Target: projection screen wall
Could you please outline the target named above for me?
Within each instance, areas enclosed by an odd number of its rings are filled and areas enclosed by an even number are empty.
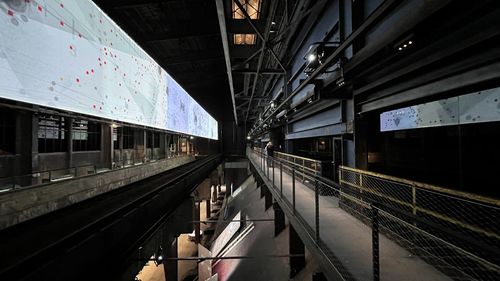
[[[35,0],[0,0],[0,93],[0,97],[119,121],[174,131],[211,139],[218,139],[217,121],[213,118],[163,69],[105,14],[90,0],[67,1]]]

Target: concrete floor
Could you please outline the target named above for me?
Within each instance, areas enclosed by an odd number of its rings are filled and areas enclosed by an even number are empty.
[[[373,280],[372,265],[371,228],[366,225],[339,207],[337,198],[328,196],[320,196],[320,237],[352,276],[357,280]],[[409,252],[381,234],[380,239],[380,272],[381,280],[452,280],[432,266]],[[315,224],[315,216],[314,191],[304,185],[296,179],[296,209],[314,230]],[[283,196],[292,203],[292,177],[283,172]],[[274,178],[276,186],[280,187],[280,173],[276,168]],[[258,158],[255,163],[260,163]]]
[[[220,260],[214,267],[214,273],[217,272],[219,281],[223,281],[268,280],[282,281],[290,280],[289,275],[290,270],[288,257],[282,257],[278,258],[262,257],[264,258],[248,259]],[[262,221],[260,222],[254,222],[254,228],[239,242],[227,252],[226,256],[252,256],[256,257],[268,255],[287,255],[289,252],[288,239],[289,231],[288,226],[275,237],[274,234],[274,221]],[[274,211],[271,206],[268,210],[264,210],[264,198],[260,198],[260,189],[257,189],[252,177],[251,182],[243,191],[237,191],[237,196],[231,201],[231,205],[235,208],[235,212],[242,211],[251,219],[274,219]],[[306,268],[301,271],[293,280],[302,281],[311,280],[313,272],[317,270],[317,266],[306,249]]]

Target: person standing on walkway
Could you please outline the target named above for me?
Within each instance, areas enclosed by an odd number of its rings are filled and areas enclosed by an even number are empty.
[[[274,156],[274,147],[271,141],[269,141],[266,146],[265,148],[267,156],[268,161],[268,166],[273,166],[273,162],[272,159]]]

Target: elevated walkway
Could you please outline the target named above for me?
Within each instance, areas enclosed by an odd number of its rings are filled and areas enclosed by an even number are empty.
[[[457,250],[446,242],[428,233],[382,209],[342,191],[341,189],[304,180],[304,176],[296,176],[301,167],[292,167],[285,163],[276,161],[273,168],[272,162],[261,154],[248,149],[247,154],[256,172],[269,188],[273,195],[285,212],[296,229],[300,230],[299,235],[321,264],[325,274],[331,280],[483,280],[495,280],[496,275],[490,272],[475,276],[446,260],[446,255],[456,255]],[[422,247],[416,247],[413,237],[434,246],[432,250],[422,251]],[[366,210],[354,207],[346,202],[354,202],[364,206]],[[495,265],[491,265],[493,272]]]

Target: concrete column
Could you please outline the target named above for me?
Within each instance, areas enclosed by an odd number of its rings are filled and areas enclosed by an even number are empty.
[[[206,217],[207,219],[211,217],[211,201],[209,200],[205,200],[206,206]]]
[[[281,231],[285,229],[285,216],[283,211],[277,202],[275,202],[273,203],[274,215],[274,220],[275,236],[278,236]]]
[[[304,244],[292,225],[291,223],[289,226],[289,255],[302,255],[304,256],[296,257],[292,256],[289,258],[290,270],[290,278],[293,278],[299,271],[305,267],[305,248]]]
[[[72,132],[73,124],[74,119],[72,118],[65,117],[66,123],[65,121],[66,128],[65,137],[67,141],[67,167],[72,167],[73,165],[73,136]]]
[[[117,129],[117,133],[120,132],[119,137],[119,141],[120,159],[121,162],[120,167],[121,167],[125,165],[123,146],[124,148],[124,126],[123,126],[119,128],[119,132]]]
[[[272,194],[271,193],[268,189],[267,186],[263,186],[265,190],[265,210],[266,210],[270,207],[272,206],[273,202]]]
[[[199,201],[195,201],[194,204],[194,221],[198,221],[195,224],[194,231],[195,229],[195,242],[196,244],[200,243],[200,203]]]
[[[106,167],[110,168],[111,166],[107,163],[111,163],[113,160],[113,127],[109,124],[105,123],[101,123],[101,145],[100,164],[96,166],[99,167]]]
[[[147,160],[147,130],[145,129],[143,129],[143,149],[144,149],[143,151],[142,162],[146,162]]]
[[[15,150],[17,155],[15,158],[13,170],[13,175],[20,176],[28,175],[32,173],[32,139],[32,134],[38,135],[36,130],[33,134],[32,131],[32,116],[30,113],[18,112],[17,111],[15,119],[15,136],[8,136],[11,138],[15,138]],[[29,185],[31,182],[31,177],[21,177],[16,180],[17,184],[25,185]]]
[[[217,186],[213,185],[215,186],[210,187],[213,188],[212,195],[212,202],[215,203],[217,202],[218,192],[218,186]]]
[[[164,268],[165,280],[168,281],[177,281],[178,279],[178,260],[171,260],[167,259],[164,263]],[[173,240],[170,245],[165,245],[164,249],[164,253],[165,257],[170,258],[177,258],[178,256],[178,244],[177,237],[174,237]]]

